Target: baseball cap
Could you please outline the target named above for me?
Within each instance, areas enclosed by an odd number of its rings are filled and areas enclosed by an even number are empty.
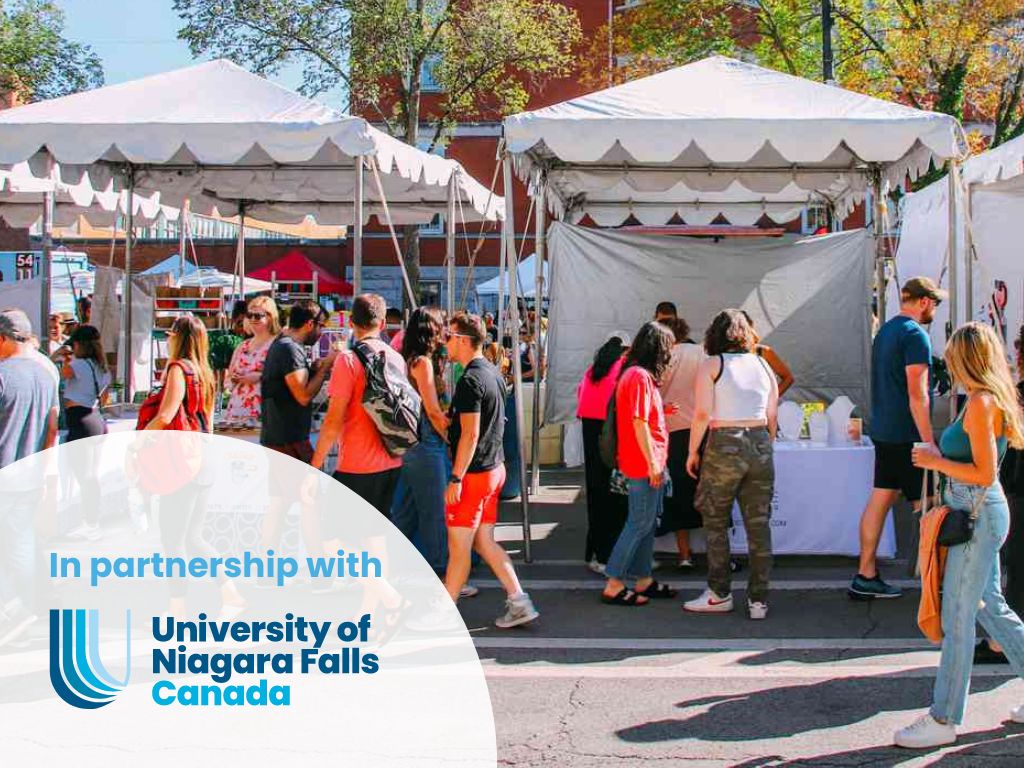
[[[930,298],[938,302],[945,301],[948,297],[948,291],[939,288],[931,279],[925,277],[913,277],[906,281],[903,286],[901,292],[901,296],[905,299],[913,299]]]
[[[14,308],[10,308],[0,311],[0,336],[4,336],[18,342],[25,342],[31,337],[33,333],[31,324],[26,313],[19,309]]]
[[[619,330],[609,334],[608,339],[617,338],[622,342],[623,346],[629,346],[631,342],[631,337],[629,333],[625,331]]]

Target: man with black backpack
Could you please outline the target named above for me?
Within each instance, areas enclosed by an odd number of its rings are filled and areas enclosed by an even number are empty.
[[[339,444],[337,469],[333,476],[368,502],[384,516],[389,517],[404,450],[415,444],[420,405],[418,397],[408,381],[405,362],[401,355],[381,339],[381,332],[385,323],[386,303],[380,295],[362,294],[354,299],[351,316],[353,335],[351,347],[338,356],[328,385],[329,405],[311,465],[321,469],[331,446]],[[341,532],[336,529],[326,531],[325,539],[337,538]]]

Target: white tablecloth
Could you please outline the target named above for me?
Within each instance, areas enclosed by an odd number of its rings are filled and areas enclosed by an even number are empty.
[[[859,521],[873,486],[874,448],[867,437],[862,445],[814,445],[805,440],[794,442],[778,441],[775,445],[776,478],[771,521],[774,554],[819,554],[856,556],[859,552]],[[890,514],[883,531],[878,554],[884,558],[894,557],[896,549],[895,528]],[[746,552],[747,544],[739,509],[733,511],[734,524],[730,537],[732,552]],[[676,552],[674,533],[658,538],[656,550]],[[704,551],[704,538],[701,530],[691,534],[695,550]]]

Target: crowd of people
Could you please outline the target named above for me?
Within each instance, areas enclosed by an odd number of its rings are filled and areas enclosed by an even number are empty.
[[[420,307],[403,323],[376,294],[363,294],[352,301],[350,342],[312,361],[308,349],[318,342],[329,315],[319,304],[307,300],[291,305],[284,328],[273,299],[255,298],[238,314],[241,340],[226,367],[228,422],[260,427],[260,444],[321,470],[336,449],[334,477],[398,526],[438,574],[453,602],[478,594],[468,580],[474,550],[492,570],[506,592],[506,607],[495,623],[505,628],[533,622],[539,615],[494,531],[504,481],[508,348],[521,359],[524,378],[543,376],[545,358],[534,359],[533,320],[523,328],[518,349],[499,337],[493,318]],[[729,549],[733,507],[738,505],[748,540],[746,610],[752,620],[767,618],[773,557],[770,521],[774,481],[773,449],[779,400],[796,381],[777,351],[763,344],[751,316],[740,308],[720,311],[697,342],[673,303],[663,301],[637,333],[613,332],[597,351],[578,388],[578,414],[583,428],[588,528],[583,556],[589,568],[605,578],[602,603],[632,608],[676,597],[676,590],[652,576],[654,536],[674,533],[679,568],[693,568],[690,532],[702,527],[706,536],[707,588],[681,605],[689,613],[723,613],[735,610],[731,577],[740,566]],[[913,277],[902,286],[900,312],[878,329],[873,342],[870,433],[875,451],[874,487],[860,521],[860,563],[847,593],[855,600],[898,599],[903,592],[882,579],[875,559],[884,524],[901,494],[918,512],[926,505],[973,512],[968,544],[949,547],[941,583],[942,653],[930,712],[894,736],[897,744],[914,748],[951,743],[964,716],[972,663],[1006,661],[1024,677],[1024,626],[1017,614],[1024,591],[1024,531],[1010,520],[1024,507],[1024,383],[1015,385],[1001,341],[989,325],[970,322],[954,331],[943,354],[950,374],[963,393],[957,419],[937,438],[932,426],[932,350],[926,327],[946,295],[930,279]],[[112,380],[97,329],[86,323],[51,317],[45,355],[24,312],[0,311],[0,467],[55,445],[61,417],[69,441],[100,435],[106,431],[99,410]],[[169,331],[168,361],[145,428],[212,431],[217,385],[205,325],[188,315],[177,318]],[[33,507],[40,489],[29,483],[0,495],[0,645],[32,621]],[[418,423],[408,449],[395,452],[369,405],[367,368],[378,365],[386,383],[416,393]],[[161,520],[161,538],[169,553],[204,550],[201,476],[174,508],[193,511]],[[318,516],[302,525],[307,550],[327,551],[341,539],[340,520]],[[272,547],[280,534],[284,509],[272,502],[284,492],[273,487],[261,543]],[[246,604],[236,585],[225,579],[220,585],[225,612],[242,611]],[[315,447],[312,442],[314,401],[326,386],[327,410]],[[93,514],[70,534],[95,541],[99,528]],[[99,498],[86,466],[74,468],[84,495]],[[1016,343],[1020,378],[1024,379],[1024,327]],[[937,495],[925,482],[927,470],[944,478]],[[1002,593],[1001,548],[1007,565],[1007,596]],[[171,610],[183,611],[184,594],[174,593]],[[975,643],[975,622],[984,627],[989,639]],[[1024,706],[1010,716],[1024,723]]]

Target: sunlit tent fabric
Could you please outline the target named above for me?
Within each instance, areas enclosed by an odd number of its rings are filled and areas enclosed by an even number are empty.
[[[526,298],[533,298],[536,294],[536,279],[537,259],[535,254],[531,254],[520,262],[518,270],[518,286],[520,295]],[[504,292],[508,292],[508,276],[501,275],[479,284],[475,289],[477,294],[483,296],[499,295],[503,278],[505,282]],[[544,285],[548,286],[549,268],[549,263],[545,261],[543,270],[544,278]]]
[[[225,293],[230,295],[233,291],[237,291],[239,282],[237,276],[209,267],[202,267],[189,271],[177,281],[179,286],[219,287],[225,289]],[[261,280],[247,277],[245,284],[245,290],[246,294],[262,293],[271,291],[272,287],[271,283]]]
[[[313,280],[313,274],[317,274],[317,289],[320,294],[335,294],[347,296],[352,294],[353,288],[351,284],[337,276],[333,275],[325,269],[312,261],[299,250],[293,249],[280,258],[258,269],[249,272],[247,276],[247,291],[249,290],[248,281],[250,277],[266,281],[274,279],[281,282]]]
[[[198,267],[190,261],[186,259],[183,264],[180,254],[173,254],[140,273],[143,276],[170,274],[173,280],[177,281],[183,277],[197,271]]]
[[[453,161],[427,153],[389,137],[359,117],[348,116],[252,74],[225,60],[217,60],[137,80],[0,112],[0,164],[9,165],[31,159],[37,177],[46,161],[44,148],[58,165],[62,181],[77,185],[87,176],[92,189],[125,189],[125,168],[133,166],[137,193],[159,193],[161,203],[179,208],[187,198],[194,213],[235,215],[239,202],[245,202],[247,215],[269,222],[298,223],[311,214],[322,224],[352,223],[356,156],[375,158],[394,223],[428,223],[447,199],[447,186],[454,173],[466,220],[499,217],[504,204]],[[366,180],[364,216],[382,213],[379,196],[371,179]]]
[[[1011,342],[1024,320],[1024,259],[1021,252],[1020,222],[1024,217],[1024,136],[996,148],[973,156],[962,165],[962,182],[970,191],[971,231],[974,249],[971,319],[993,323],[1007,341]],[[948,254],[949,242],[949,182],[942,179],[904,198],[901,207],[901,234],[896,256],[896,271],[900,283],[915,275],[925,275],[949,288]],[[938,308],[930,330],[933,347],[940,353],[945,347],[948,303]],[[961,198],[956,208],[958,250],[964,250],[968,233],[964,206]],[[899,311],[898,281],[892,281],[888,291],[887,316]],[[959,291],[966,297],[966,269],[960,268],[958,278]]]
[[[875,166],[892,185],[927,171],[930,164],[961,156],[967,146],[961,126],[952,116],[922,111],[724,57],[716,56],[542,109],[506,117],[503,132],[521,178],[543,186],[555,217],[574,222],[589,212],[602,225],[619,224],[631,215],[646,225],[664,224],[677,214],[689,223],[704,224],[723,212],[733,224],[750,224],[766,214],[777,221],[788,220],[811,200],[828,200],[841,217],[851,210],[871,185],[864,171]]]

